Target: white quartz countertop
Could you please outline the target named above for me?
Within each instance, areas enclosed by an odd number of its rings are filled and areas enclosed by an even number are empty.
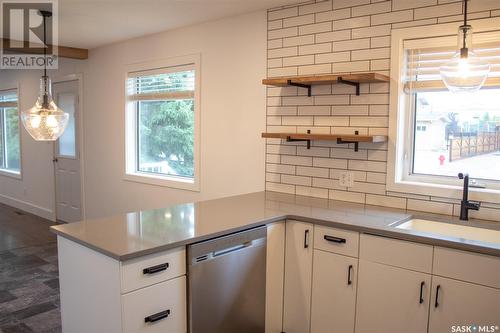
[[[330,200],[284,194],[267,191],[172,206],[160,209],[138,211],[102,219],[86,220],[76,223],[52,226],[51,230],[58,235],[76,242],[118,260],[123,261],[153,253],[189,244],[285,219],[292,219],[384,236],[500,256],[500,239],[495,243],[487,243],[471,240],[395,228],[394,226],[408,219],[412,216],[436,220],[443,222],[465,224],[454,217],[429,214]],[[475,220],[466,222],[467,225],[496,230],[500,230],[500,223]]]

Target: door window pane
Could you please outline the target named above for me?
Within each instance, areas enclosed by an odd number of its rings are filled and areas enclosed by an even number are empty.
[[[69,118],[67,127],[63,134],[59,139],[58,144],[58,155],[61,156],[72,157],[76,157],[76,139],[75,118],[76,96],[72,93],[62,93],[58,95],[58,106],[63,110],[69,114]]]

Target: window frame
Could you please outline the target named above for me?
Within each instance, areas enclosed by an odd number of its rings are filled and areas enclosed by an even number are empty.
[[[414,112],[415,96],[406,94],[404,90],[404,67],[405,53],[404,42],[425,39],[425,47],[448,45],[452,46],[456,45],[457,23],[447,23],[428,26],[424,29],[417,27],[394,29],[391,34],[391,65],[390,70],[391,76],[390,99],[387,181],[386,187],[388,191],[429,196],[436,196],[459,200],[462,196],[462,181],[457,178],[443,176],[412,174],[414,141],[416,131],[414,119]],[[500,18],[489,18],[472,21],[475,32],[475,42],[479,37],[480,42],[500,41]],[[470,199],[490,202],[500,202],[500,182],[488,181],[488,188],[470,188]]]
[[[123,180],[152,185],[199,192],[200,190],[200,167],[201,163],[200,158],[200,123],[201,117],[200,113],[201,107],[200,102],[201,70],[199,54],[185,56],[175,57],[167,59],[136,64],[126,65],[124,70],[125,76],[124,94],[123,98],[124,102],[125,118],[125,145],[124,149],[125,161],[125,166],[123,174]],[[127,101],[127,83],[130,73],[141,72],[145,74],[175,72],[186,70],[187,68],[195,70],[194,113],[194,176],[192,180],[186,177],[158,174],[138,171],[138,156],[139,152],[138,145],[138,109],[136,105],[139,101]]]
[[[8,169],[3,168],[3,165],[0,165],[0,176],[5,176],[16,179],[22,179],[22,129],[20,113],[19,111],[20,107],[20,88],[18,83],[16,86],[0,87],[0,93],[5,92],[11,91],[15,91],[17,98],[18,127],[19,129],[19,171]],[[4,127],[4,112],[1,112],[0,115],[2,118],[0,121],[0,126]],[[2,134],[4,137],[0,139],[4,143],[5,135],[5,128],[2,128]],[[1,150],[0,154],[5,154]],[[1,149],[4,150],[4,148]]]

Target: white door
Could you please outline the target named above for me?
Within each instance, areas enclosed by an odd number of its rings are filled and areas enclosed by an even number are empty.
[[[432,296],[429,325],[429,333],[452,332],[452,326],[500,326],[500,290],[495,288],[487,287],[441,277],[432,276]],[[485,330],[479,327],[474,328],[470,327],[471,332],[493,332],[493,329]]]
[[[286,221],[285,257],[284,298],[283,321],[283,331],[287,333],[308,333],[310,324],[311,285],[312,281],[313,229],[313,224],[292,221]]]
[[[371,262],[360,259],[359,265],[355,333],[386,333],[390,332],[413,333],[426,333],[430,300],[431,275]]]
[[[358,259],[336,254],[315,250],[313,260],[312,300],[311,313],[311,333],[354,333],[355,314],[357,275]]]
[[[69,113],[69,121],[66,129],[62,136],[57,140],[54,146],[54,160],[56,191],[56,214],[57,220],[65,222],[75,222],[82,219],[81,181],[80,159],[79,124],[80,119],[79,96],[79,80],[72,80],[55,83],[53,85],[53,94],[55,101],[59,108]]]

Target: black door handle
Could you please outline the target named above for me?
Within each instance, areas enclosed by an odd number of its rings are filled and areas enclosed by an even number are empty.
[[[150,267],[143,269],[143,274],[154,274],[163,271],[167,270],[168,266],[169,268],[169,263],[165,263],[163,264],[162,264]]]
[[[420,285],[420,295],[419,302],[421,305],[424,301],[423,296],[423,290],[425,283],[423,280]]]
[[[439,295],[439,293],[441,286],[439,285],[437,285],[436,290],[435,306],[436,309],[439,305],[438,299]]]
[[[305,229],[304,236],[304,247],[306,250],[309,246],[309,229],[307,229],[306,231]]]
[[[353,265],[349,265],[348,269],[348,273],[347,284],[350,285],[352,284],[351,273],[353,269]]]
[[[327,241],[337,243],[346,243],[346,239],[332,236],[326,235],[324,235],[324,239]]]
[[[147,323],[153,323],[166,318],[170,315],[170,310],[166,310],[149,316],[144,318],[144,321]]]

